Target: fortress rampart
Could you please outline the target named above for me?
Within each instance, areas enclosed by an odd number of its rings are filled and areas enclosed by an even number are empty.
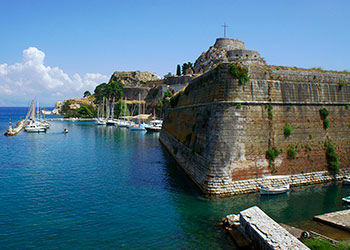
[[[229,63],[210,71],[203,75],[194,79],[177,100],[177,104],[168,110],[160,137],[162,143],[203,192],[213,195],[229,195],[257,191],[258,184],[276,185],[288,182],[294,185],[310,184],[341,178],[342,174],[349,172],[350,162],[350,88],[350,74],[312,72],[299,70],[274,70],[258,66],[249,66],[250,80],[243,85],[229,73]],[[340,172],[335,175],[328,171],[324,144],[326,140],[332,143],[339,158]],[[320,108],[326,108],[329,113],[329,128],[325,130],[320,113]],[[281,154],[272,161],[266,158],[266,151],[274,148],[278,149]],[[291,135],[286,136],[283,129],[287,124],[291,126]],[[292,159],[287,152],[291,148],[297,153]]]
[[[243,41],[227,38],[218,38],[215,43],[213,47],[220,48],[227,50],[227,51],[239,49],[242,50],[246,50],[246,48]]]

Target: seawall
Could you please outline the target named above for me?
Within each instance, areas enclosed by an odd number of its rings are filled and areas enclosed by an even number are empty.
[[[350,165],[350,85],[350,74],[313,72],[298,70],[274,70],[257,66],[249,66],[249,81],[242,85],[229,71],[229,64],[225,64],[199,77],[195,78],[167,111],[160,140],[180,165],[205,193],[212,195],[229,195],[256,191],[259,184],[269,176],[272,181],[276,175],[287,175],[287,179],[293,178],[292,184],[296,185],[327,181],[340,178]],[[338,156],[341,170],[338,175],[328,171],[325,149],[325,141],[332,143]],[[324,127],[324,118],[319,115],[322,108],[326,108],[328,112],[329,129]],[[273,160],[267,159],[266,154],[269,149],[276,149],[281,153]],[[287,124],[291,126],[291,134],[286,137],[284,129]],[[296,152],[292,158],[287,152],[291,149]],[[279,183],[280,178],[276,178],[275,185]],[[305,180],[304,176],[309,176],[309,180]]]

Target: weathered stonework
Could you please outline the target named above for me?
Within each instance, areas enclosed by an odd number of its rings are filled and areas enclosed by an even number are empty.
[[[155,81],[159,80],[159,78],[156,74],[156,73],[151,72],[131,71],[127,71],[119,72],[115,71],[112,75],[109,82],[116,81],[120,81],[124,84],[127,85],[131,85],[133,86],[143,84],[146,82],[151,81]]]
[[[194,69],[195,73],[204,73],[213,68],[219,63],[235,62],[236,63],[238,62],[246,64],[254,64],[265,65],[266,63],[264,58],[261,58],[259,52],[251,50],[247,50],[243,42],[239,40],[232,39],[226,38],[218,38],[213,46],[209,47],[208,51],[202,53],[199,57],[194,64]]]
[[[288,182],[294,185],[302,185],[323,182],[341,178],[350,166],[350,86],[340,87],[339,82],[350,82],[350,74],[324,73],[295,70],[273,70],[258,66],[249,66],[250,80],[242,86],[229,72],[227,63],[222,66],[194,79],[179,97],[177,105],[168,110],[160,137],[162,143],[199,187],[206,193],[213,195],[230,195],[257,191],[257,184],[277,185]],[[332,143],[338,155],[341,169],[340,173],[335,176],[327,171],[324,142],[332,139]],[[329,129],[324,129],[319,110],[324,107],[328,109],[330,125]],[[275,147],[282,153],[273,161],[266,160],[266,151]],[[287,138],[284,134],[284,127],[287,123],[292,126],[292,134]],[[294,160],[287,156],[287,148],[292,148],[298,153]],[[264,176],[288,175],[283,178],[264,178]],[[272,108],[273,117],[269,117],[268,111]]]

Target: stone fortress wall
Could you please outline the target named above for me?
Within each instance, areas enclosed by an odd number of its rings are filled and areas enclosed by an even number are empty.
[[[180,165],[205,193],[212,195],[229,195],[257,191],[259,184],[267,184],[276,185],[288,182],[294,185],[308,184],[328,181],[335,178],[341,178],[342,174],[349,172],[350,162],[350,85],[340,86],[341,82],[350,83],[350,74],[310,72],[301,70],[274,70],[260,66],[249,66],[250,80],[242,86],[229,72],[229,63],[220,68],[212,70],[194,79],[180,96],[176,106],[168,110],[160,136],[160,140]],[[341,172],[335,176],[328,172],[324,145],[324,141],[331,141],[339,157]],[[328,108],[330,127],[325,129],[319,112],[320,108]],[[276,148],[282,153],[272,163],[266,159],[266,150]],[[288,148],[293,148],[298,155],[292,160],[287,154]],[[291,125],[292,133],[287,138],[284,134],[285,124]],[[270,110],[273,117],[268,114]]]
[[[240,62],[246,64],[251,64],[266,65],[265,59],[261,57],[257,51],[247,50],[243,42],[239,40],[232,39],[226,38],[218,38],[213,46],[210,47],[208,51],[201,54],[194,64],[194,69],[195,73],[204,73],[213,68],[216,64],[220,63],[233,62]]]
[[[215,43],[214,46],[216,48],[222,48],[226,50],[226,51],[235,50],[246,50],[246,49],[245,45],[243,41],[227,38],[218,38]]]

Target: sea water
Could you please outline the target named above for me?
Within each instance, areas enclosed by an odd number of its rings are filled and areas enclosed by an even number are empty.
[[[289,194],[265,197],[255,194],[223,198],[210,198],[201,193],[161,145],[157,133],[134,132],[107,126],[98,126],[91,122],[53,121],[50,129],[45,133],[27,133],[23,131],[12,137],[3,136],[8,126],[8,119],[15,121],[24,118],[27,108],[0,108],[0,249],[222,249],[235,248],[232,242],[223,229],[217,225],[221,218],[229,214],[235,213],[252,206],[257,205],[276,221],[289,224],[311,219],[315,215],[345,209],[345,205],[341,202],[341,198],[350,194],[350,188],[339,183],[333,183],[294,188]],[[68,134],[63,133],[64,128],[68,129]]]

